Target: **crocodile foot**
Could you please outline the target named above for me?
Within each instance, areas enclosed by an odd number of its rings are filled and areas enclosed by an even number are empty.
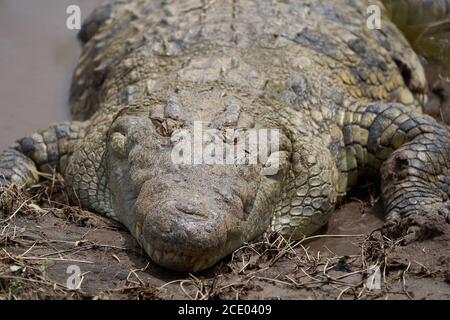
[[[384,206],[387,213],[387,221],[383,229],[383,233],[390,238],[403,238],[405,243],[430,239],[443,234],[449,226],[450,220],[450,200],[449,196],[450,184],[450,176],[448,166],[450,155],[450,146],[447,134],[438,135],[426,133],[394,152],[390,158],[384,164],[381,170]]]
[[[443,235],[446,231],[450,222],[448,208],[444,215],[439,210],[437,214],[433,214],[421,212],[417,212],[399,220],[391,219],[386,222],[382,229],[383,234],[390,238],[397,239],[402,238],[404,244],[408,244],[417,241],[422,241]]]

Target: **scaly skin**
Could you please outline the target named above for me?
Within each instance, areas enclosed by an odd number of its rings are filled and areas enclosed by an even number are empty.
[[[70,125],[78,144],[67,143],[66,135],[56,135],[68,149],[55,151],[55,139],[41,139],[47,131],[34,135],[30,143],[22,142],[0,155],[0,170],[6,182],[31,183],[36,181],[35,171],[55,168],[64,174],[68,188],[81,205],[122,222],[156,263],[171,269],[183,271],[198,271],[209,267],[270,228],[294,240],[315,232],[325,224],[337,201],[363,176],[377,177],[381,172],[383,195],[388,222],[392,227],[418,215],[448,215],[450,140],[449,130],[418,111],[425,98],[426,82],[420,62],[404,38],[390,21],[384,20],[382,30],[367,30],[365,13],[370,1],[333,0],[315,1],[302,0],[290,1],[143,1],[122,1],[100,7],[86,22],[80,37],[86,44],[72,83],[71,101],[74,118],[83,121]],[[181,128],[192,133],[194,121],[200,121],[223,132],[227,128],[259,128],[278,129],[280,133],[280,149],[270,155],[266,163],[250,165],[177,165],[170,160],[175,135]],[[280,170],[274,175],[262,174],[277,155],[280,160]]]

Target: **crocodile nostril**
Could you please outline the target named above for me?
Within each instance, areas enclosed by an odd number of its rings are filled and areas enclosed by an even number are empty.
[[[201,217],[204,218],[208,217],[208,214],[203,210],[191,204],[177,203],[175,204],[175,208],[179,211],[188,215]]]

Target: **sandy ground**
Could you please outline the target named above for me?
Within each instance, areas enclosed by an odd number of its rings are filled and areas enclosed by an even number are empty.
[[[155,265],[147,258],[135,241],[123,227],[105,218],[67,205],[62,186],[58,181],[48,181],[25,192],[12,188],[0,190],[0,299],[450,299],[450,225],[443,222],[429,234],[429,239],[404,246],[401,240],[395,241],[382,237],[379,230],[383,223],[379,201],[368,188],[359,189],[349,201],[337,210],[326,229],[319,234],[299,242],[287,243],[284,239],[268,234],[251,244],[247,244],[210,270],[196,274],[183,274],[170,272]],[[67,290],[70,275],[70,266],[78,266],[81,272],[81,285],[79,290]],[[380,289],[370,284],[370,266],[380,269]]]

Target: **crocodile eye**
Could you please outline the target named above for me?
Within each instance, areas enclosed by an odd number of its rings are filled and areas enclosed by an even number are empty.
[[[126,136],[121,133],[117,132],[112,133],[111,141],[111,145],[113,150],[119,157],[124,158],[126,157]]]

